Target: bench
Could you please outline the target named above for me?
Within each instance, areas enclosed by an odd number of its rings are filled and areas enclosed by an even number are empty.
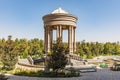
[[[45,61],[41,58],[37,59],[30,57],[32,56],[27,56],[29,57],[27,58],[30,64],[32,65],[43,62]]]

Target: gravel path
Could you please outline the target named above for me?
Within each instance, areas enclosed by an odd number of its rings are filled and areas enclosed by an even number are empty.
[[[31,77],[19,76],[15,76],[9,75],[8,74],[9,78],[8,80],[120,80],[120,71],[111,71],[108,69],[102,69],[100,70],[96,71],[98,72],[93,72],[81,73],[81,77],[77,77],[67,78],[47,78],[35,77]]]

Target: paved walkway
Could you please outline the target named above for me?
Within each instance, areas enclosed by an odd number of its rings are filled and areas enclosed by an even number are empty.
[[[64,78],[46,78],[36,77],[32,77],[18,76],[10,76],[9,74],[9,79],[7,80],[120,80],[120,71],[111,71],[108,69],[103,69],[99,70],[97,72],[93,72],[81,73],[82,76],[80,77]]]

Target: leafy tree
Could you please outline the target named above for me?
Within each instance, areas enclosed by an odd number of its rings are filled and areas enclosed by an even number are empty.
[[[18,43],[19,50],[19,54],[21,58],[26,58],[28,55],[28,46],[29,48],[27,39],[20,39],[18,42],[16,39],[16,43]]]
[[[68,52],[66,48],[64,46],[60,38],[58,38],[56,43],[53,45],[52,49],[52,53],[50,54],[48,64],[49,68],[52,68],[54,72],[58,73],[58,71],[64,69],[64,68],[66,65],[68,61],[67,58],[67,53],[68,55],[67,51]]]
[[[31,40],[30,39],[28,46],[29,44],[28,54],[34,57],[40,57],[41,55],[42,53],[43,55],[43,48],[44,50],[43,46],[44,48],[43,44],[43,40],[40,40],[36,38]]]
[[[3,68],[8,69],[13,69],[14,68],[16,63],[17,63],[18,59],[18,48],[16,47],[16,43],[10,39],[6,40],[8,41],[2,43],[2,47],[1,56],[1,61],[3,64]]]

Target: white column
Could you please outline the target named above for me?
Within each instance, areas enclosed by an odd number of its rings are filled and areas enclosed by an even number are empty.
[[[73,49],[72,36],[72,26],[69,26],[68,33],[68,38],[69,50],[69,54],[72,54],[73,53]]]
[[[60,24],[59,28],[60,26],[59,35],[61,39],[62,37],[62,26]]]
[[[71,26],[71,54],[73,54],[73,26]]]
[[[44,26],[44,50],[46,54],[46,26]]]
[[[56,30],[56,38],[59,38],[60,36],[59,36],[60,31],[59,31],[59,26],[57,26],[57,30]],[[57,40],[57,39],[56,40]]]
[[[74,52],[76,52],[76,28],[74,26]]]
[[[48,35],[47,41],[48,39],[48,47],[47,45],[48,49],[48,52],[50,52],[50,26],[48,26],[47,29],[48,34],[47,37]]]
[[[52,49],[52,45],[53,37],[53,30],[51,28],[50,33],[50,49]]]
[[[45,53],[48,53],[48,26],[45,26]]]

